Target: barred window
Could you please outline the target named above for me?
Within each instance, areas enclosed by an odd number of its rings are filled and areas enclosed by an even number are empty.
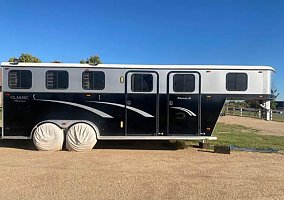
[[[28,89],[32,87],[32,72],[28,70],[10,70],[8,76],[8,84],[11,89]]]
[[[68,88],[69,80],[69,76],[67,71],[59,70],[53,70],[51,71],[47,71],[46,74],[46,88],[49,89],[66,89]]]
[[[103,90],[105,87],[105,73],[100,71],[86,71],[82,73],[82,79],[83,89],[88,90]]]

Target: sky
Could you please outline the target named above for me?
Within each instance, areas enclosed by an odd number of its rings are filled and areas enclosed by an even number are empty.
[[[50,62],[56,60],[63,62],[78,62],[92,55],[98,55],[104,63],[159,64],[186,64],[269,65],[276,69],[275,86],[280,94],[276,100],[284,100],[284,0],[198,0],[194,1],[186,0],[77,0],[0,0],[0,62],[6,61],[11,57],[19,57],[21,53],[29,53],[40,58],[44,62]]]

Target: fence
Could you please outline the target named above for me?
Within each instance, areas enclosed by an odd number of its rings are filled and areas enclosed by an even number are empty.
[[[233,107],[225,106],[222,113],[224,114],[222,115],[227,115],[240,116],[256,118],[263,118],[264,114],[261,109],[245,108],[237,108]],[[273,110],[272,113],[272,120],[275,121],[284,122],[284,112],[282,111],[277,111]]]

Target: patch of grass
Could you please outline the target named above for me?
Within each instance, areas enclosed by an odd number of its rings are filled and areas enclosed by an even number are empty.
[[[284,114],[281,114],[273,113],[272,118],[273,121],[284,122]]]
[[[243,126],[237,125],[227,125],[222,123],[218,123],[214,131],[213,135],[218,137],[217,141],[213,141],[209,143],[216,145],[232,145],[240,147],[253,148],[277,148],[281,150],[284,150],[284,137],[282,136],[278,136],[260,135],[257,130],[251,129]]]

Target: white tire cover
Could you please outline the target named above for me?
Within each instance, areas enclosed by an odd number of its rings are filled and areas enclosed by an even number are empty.
[[[57,151],[62,149],[64,138],[64,133],[62,129],[61,129],[56,125],[52,123],[44,123],[36,128],[33,134],[33,140],[34,144],[38,150],[47,151]]]
[[[96,132],[93,127],[85,123],[78,123],[74,125],[73,125],[68,129],[66,137],[66,148],[71,151],[85,151],[93,149],[97,141],[96,134]]]

